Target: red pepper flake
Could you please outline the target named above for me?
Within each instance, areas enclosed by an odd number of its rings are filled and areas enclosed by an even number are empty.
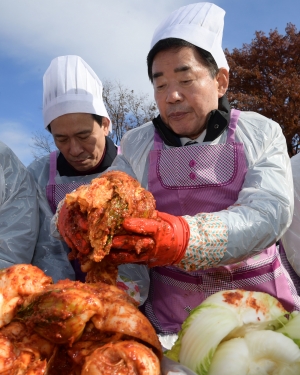
[[[237,306],[239,305],[242,298],[243,298],[243,294],[240,292],[236,291],[234,292],[225,292],[223,293],[224,301],[225,302],[229,304],[231,304]]]

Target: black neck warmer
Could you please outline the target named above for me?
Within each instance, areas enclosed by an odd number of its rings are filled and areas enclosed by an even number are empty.
[[[226,130],[229,125],[230,119],[230,108],[228,100],[225,95],[219,99],[218,109],[211,111],[207,122],[206,131],[206,135],[203,142],[212,141],[218,137]],[[152,120],[154,126],[157,130],[164,143],[169,146],[181,147],[180,137],[167,127],[159,115]]]

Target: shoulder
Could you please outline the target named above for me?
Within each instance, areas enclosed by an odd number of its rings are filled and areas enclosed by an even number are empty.
[[[254,165],[263,158],[273,157],[275,154],[280,155],[278,154],[284,155],[284,160],[288,156],[285,136],[284,136],[280,125],[276,122],[256,112],[240,112],[236,134],[236,141],[243,143],[246,157],[249,167]]]
[[[14,152],[4,143],[0,141],[0,154],[1,156],[14,154]]]
[[[145,136],[153,136],[154,132],[154,126],[151,120],[148,122],[138,127],[131,129],[124,134],[123,139],[125,140],[137,137],[142,135]]]
[[[38,182],[42,174],[43,175],[49,176],[50,160],[50,154],[49,154],[33,161],[27,168],[28,170],[34,178],[36,182]]]
[[[7,145],[0,141],[0,166],[5,179],[10,178],[8,177],[12,175],[13,177],[19,174],[23,176],[27,176],[28,174],[27,168],[24,165],[13,151]]]
[[[22,194],[26,194],[29,198],[34,195],[34,187],[35,185],[32,177],[26,168],[16,155],[8,146],[1,142],[0,143],[0,196],[1,204],[5,201],[10,197],[20,193]],[[24,186],[26,189],[25,191]]]
[[[280,125],[276,122],[256,112],[246,111],[245,112],[241,111],[238,122],[238,126],[245,131],[247,130],[257,135],[262,135],[263,134],[276,136],[278,134],[282,134],[282,130]]]
[[[148,184],[144,179],[147,174],[148,156],[151,149],[153,145],[154,133],[154,126],[152,122],[149,122],[141,126],[133,129],[127,132],[123,137],[120,146],[120,152],[113,164],[114,169],[120,169],[125,171],[129,174],[133,176],[145,186]]]
[[[11,148],[10,148],[4,143],[0,141],[0,157],[1,165],[3,169],[9,164],[13,163],[15,165],[19,165],[24,167],[25,168],[23,164],[19,159],[15,153],[13,152]]]
[[[130,151],[130,148],[135,147],[136,143],[137,141],[140,148],[141,146],[142,148],[146,147],[150,144],[152,144],[154,136],[154,129],[155,129],[153,124],[152,121],[150,121],[136,128],[130,130],[126,132],[121,141],[121,147],[122,153],[128,151]]]
[[[34,160],[28,167],[29,170],[33,170],[37,168],[41,168],[41,166],[48,165],[50,164],[50,154],[43,156],[38,159]]]

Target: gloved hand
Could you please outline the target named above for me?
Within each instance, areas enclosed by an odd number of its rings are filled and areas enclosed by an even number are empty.
[[[150,267],[170,265],[179,263],[183,257],[189,241],[190,235],[189,225],[184,218],[167,214],[168,213],[157,212],[159,218],[155,219],[131,218],[126,218],[123,222],[123,228],[127,231],[133,234],[118,235],[113,237],[111,253],[108,256],[112,262],[121,264],[128,263],[135,263],[146,264]]]
[[[64,201],[62,201],[57,209],[56,214],[56,222],[57,228],[59,233],[67,244],[72,250],[76,250],[84,254],[88,254],[91,250],[88,238],[88,226],[86,217],[78,210],[74,211],[69,209]]]

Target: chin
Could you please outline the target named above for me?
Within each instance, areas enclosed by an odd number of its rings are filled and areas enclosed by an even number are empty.
[[[175,133],[180,136],[186,136],[187,132],[189,132],[189,130],[186,123],[182,122],[183,123],[179,123],[171,124],[172,123],[167,124],[167,127],[173,131]]]
[[[77,165],[71,164],[73,168],[80,172],[88,171],[89,170],[95,167],[95,165],[93,164],[84,164],[80,165],[76,164]]]
[[[202,133],[205,128],[205,125],[200,128],[196,128],[190,129],[185,125],[181,125],[183,126],[178,126],[170,127],[174,133],[180,137],[185,137],[193,139],[195,139]]]
[[[178,128],[175,127],[170,129],[179,137],[186,137],[191,138],[192,134],[191,134],[184,129],[182,128],[184,127]]]

